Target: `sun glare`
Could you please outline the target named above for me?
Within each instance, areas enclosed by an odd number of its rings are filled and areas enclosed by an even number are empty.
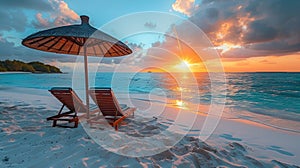
[[[192,66],[191,65],[188,61],[184,60],[183,61],[182,63],[188,67]]]
[[[189,60],[184,59],[184,60],[179,61],[181,62],[176,62],[178,63],[173,66],[174,70],[178,71],[179,72],[193,72],[194,69],[200,66],[199,65],[198,63],[193,63]]]
[[[192,66],[191,65],[189,62],[190,61],[184,60],[180,62],[177,66],[177,68],[183,71],[185,71],[190,70],[188,69]]]
[[[200,62],[193,62],[193,60],[191,59],[183,59],[179,61],[176,61],[172,67],[172,71],[177,72],[181,72],[185,73],[190,72],[200,72],[205,71],[202,69],[204,69]]]

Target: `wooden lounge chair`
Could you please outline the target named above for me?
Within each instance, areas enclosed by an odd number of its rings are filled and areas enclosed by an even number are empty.
[[[72,89],[73,88],[63,87],[55,87],[48,91],[50,92],[63,104],[59,111],[57,115],[53,116],[47,118],[47,121],[52,120],[53,120],[53,127],[57,126],[57,122],[58,121],[68,121],[69,123],[74,122],[74,128],[78,127],[78,125],[79,119],[77,115],[78,112],[86,112],[87,110],[86,106],[85,106],[81,100],[77,95]],[[66,107],[69,109],[69,111],[63,112],[62,112],[65,106]],[[58,126],[62,126],[60,125],[58,125]]]
[[[120,105],[117,100],[111,88],[101,88],[97,87],[95,88],[90,88],[89,92],[93,100],[97,105],[99,107],[100,111],[107,120],[111,119],[114,121],[110,124],[116,129],[114,130],[118,130],[118,125],[126,118],[130,115],[134,115],[136,108],[132,108],[128,107],[125,105]],[[92,124],[93,119],[93,117],[90,121],[91,121]],[[97,118],[96,116],[94,119]]]

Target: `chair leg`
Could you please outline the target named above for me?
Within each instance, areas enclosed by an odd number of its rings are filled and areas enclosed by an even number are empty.
[[[113,125],[114,126],[116,131],[118,131],[118,122],[115,121],[117,121],[117,117],[115,115]]]
[[[76,117],[74,122],[75,124],[74,123],[74,128],[77,128],[78,126],[79,121],[78,117]]]
[[[78,126],[78,122],[75,122],[74,128],[77,128]]]
[[[53,126],[54,128],[57,124],[57,120],[53,120],[52,128]]]

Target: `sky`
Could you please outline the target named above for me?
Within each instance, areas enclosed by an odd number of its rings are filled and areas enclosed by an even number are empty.
[[[35,32],[64,25],[80,24],[80,15],[89,15],[91,25],[119,39],[125,43],[133,50],[133,54],[122,58],[103,59],[100,64],[92,62],[98,60],[90,57],[90,65],[98,67],[100,65],[104,72],[123,68],[127,71],[161,70],[168,71],[214,71],[215,65],[227,72],[277,72],[300,72],[300,21],[299,16],[300,0],[294,0],[174,0],[154,0],[150,1],[130,0],[87,0],[83,1],[75,0],[10,0],[8,1],[0,1],[0,60],[15,59],[27,62],[32,61],[40,61],[58,66],[65,71],[71,71],[79,57],[48,53],[30,49],[21,45],[22,39]]]

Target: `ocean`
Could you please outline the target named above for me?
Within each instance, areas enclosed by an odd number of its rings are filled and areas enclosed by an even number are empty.
[[[300,121],[300,73],[225,73],[226,83],[222,83],[222,92],[226,94],[226,99],[225,106],[233,109],[238,112],[239,110],[259,114],[296,121]],[[211,93],[212,89],[211,81],[208,74],[204,73],[151,73],[147,72],[133,73],[122,73],[99,72],[95,73],[90,73],[90,86],[105,87],[112,87],[116,93],[143,94],[155,94],[159,96],[164,96],[170,99],[178,100],[179,99],[188,102],[204,104],[209,104],[212,97]],[[17,88],[32,88],[46,91],[52,87],[63,86],[71,87],[80,89],[79,94],[84,94],[84,81],[83,74],[64,73],[62,74],[43,74],[21,73],[0,74],[0,90]]]

